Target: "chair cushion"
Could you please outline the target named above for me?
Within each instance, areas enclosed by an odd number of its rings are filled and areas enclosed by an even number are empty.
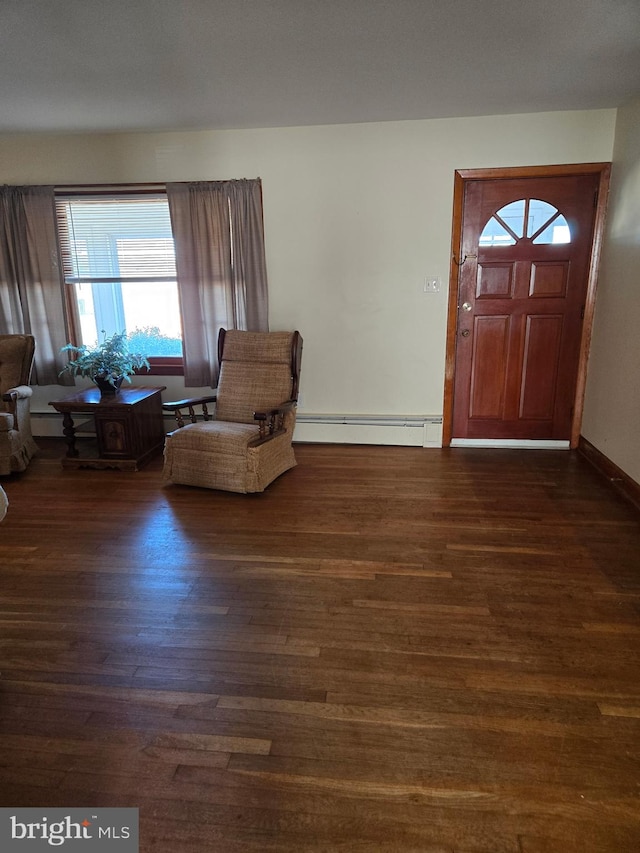
[[[255,447],[247,447],[246,442],[257,433],[250,425],[208,422],[203,424],[191,424],[170,434],[166,441],[163,480],[181,484],[242,493],[262,492],[275,478],[296,465],[290,434],[285,433]]]
[[[210,421],[188,425],[171,433],[169,439],[174,450],[191,450],[232,455],[246,455],[249,441],[257,437],[259,433],[257,424],[232,423],[217,421]]]
[[[4,411],[0,411],[0,432],[9,432],[14,430],[15,426],[14,418],[13,414]]]

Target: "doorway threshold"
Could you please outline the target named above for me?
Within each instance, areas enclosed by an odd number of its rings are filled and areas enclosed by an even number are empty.
[[[495,448],[512,449],[536,449],[559,450],[570,450],[570,441],[550,440],[505,439],[481,439],[453,438],[450,444],[451,447]]]

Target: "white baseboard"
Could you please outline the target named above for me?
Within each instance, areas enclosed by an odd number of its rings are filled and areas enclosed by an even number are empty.
[[[536,449],[559,450],[566,450],[570,449],[570,441],[546,440],[506,439],[463,439],[459,438],[451,440],[451,447],[497,448],[511,449]]]
[[[38,413],[32,411],[30,417],[32,431],[34,438],[43,437],[63,437],[63,430],[62,415],[56,412]]]
[[[344,443],[428,447],[442,447],[442,416],[351,415],[302,413],[298,412],[294,436],[295,442],[332,443]]]

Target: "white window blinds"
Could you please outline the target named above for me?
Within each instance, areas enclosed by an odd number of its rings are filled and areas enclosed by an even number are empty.
[[[155,195],[87,196],[66,197],[60,194],[56,199],[57,219],[65,282],[69,284],[107,282],[151,282],[176,281],[174,246],[168,204],[166,195]]]

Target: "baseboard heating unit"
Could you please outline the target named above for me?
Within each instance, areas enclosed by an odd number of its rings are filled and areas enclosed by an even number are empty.
[[[298,411],[294,436],[294,441],[402,445],[428,447],[442,447],[442,416],[430,415],[406,415],[307,413]]]
[[[454,448],[459,447],[489,448],[504,449],[536,449],[559,450],[566,450],[570,449],[570,441],[548,440],[510,439],[452,439],[450,446]]]

